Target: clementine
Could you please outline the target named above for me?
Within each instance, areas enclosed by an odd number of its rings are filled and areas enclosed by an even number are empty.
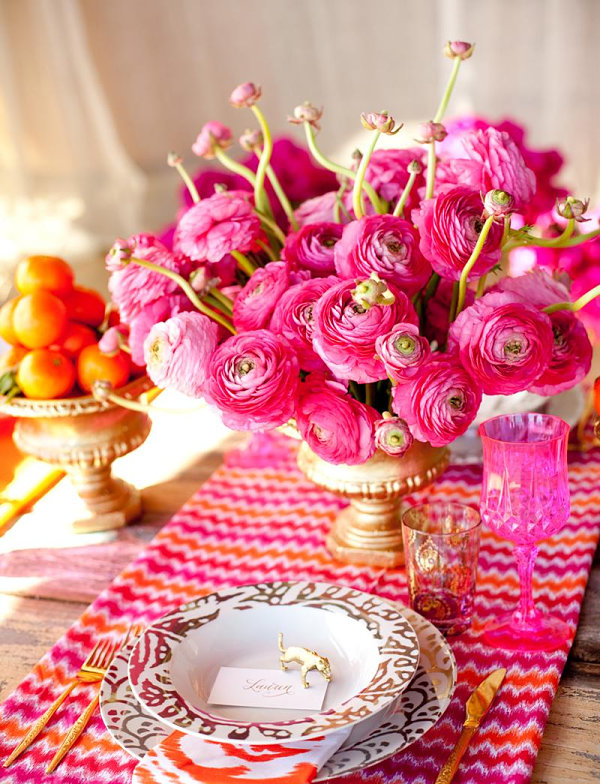
[[[65,396],[72,390],[75,382],[75,369],[71,360],[56,350],[41,348],[29,352],[21,361],[17,374],[17,382],[26,397],[36,399],[51,399]]]
[[[97,344],[84,347],[77,359],[77,374],[79,386],[86,392],[90,392],[94,381],[108,381],[115,390],[126,383],[129,377],[131,363],[129,355],[123,351],[111,356],[102,353]]]
[[[57,350],[72,358],[77,357],[83,348],[89,345],[97,343],[97,336],[94,330],[89,327],[77,322],[69,321],[62,336],[55,346]]]
[[[29,294],[42,289],[58,295],[65,295],[73,288],[74,276],[73,269],[62,259],[57,257],[41,255],[35,255],[22,260],[16,269],[15,280],[17,289],[23,294]]]
[[[45,347],[57,341],[62,336],[67,324],[67,312],[64,303],[50,292],[39,290],[21,297],[14,308],[12,320],[13,330],[18,342],[31,349]]]
[[[98,327],[104,320],[106,306],[104,300],[100,294],[94,290],[79,286],[75,286],[72,291],[63,298],[69,319],[94,327]]]
[[[12,345],[17,345],[19,342],[14,332],[13,323],[13,316],[15,308],[21,297],[16,297],[4,303],[4,304],[0,309],[0,337],[8,343]]]

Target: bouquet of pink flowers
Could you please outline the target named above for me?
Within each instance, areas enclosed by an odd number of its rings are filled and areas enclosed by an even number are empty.
[[[312,451],[331,463],[362,464],[378,449],[400,457],[415,439],[441,447],[464,433],[477,414],[483,394],[512,394],[526,389],[547,396],[576,385],[589,371],[593,349],[576,312],[600,292],[600,285],[573,302],[568,281],[539,268],[520,277],[499,277],[503,253],[518,247],[574,248],[600,234],[600,229],[580,233],[586,205],[551,185],[560,161],[556,154],[528,151],[521,136],[480,121],[454,124],[450,134],[442,122],[461,63],[472,55],[473,45],[450,41],[444,52],[453,61],[449,82],[433,120],[421,124],[416,147],[376,150],[379,137],[398,133],[401,127],[388,112],[362,114],[361,121],[370,134],[364,153],[356,153],[347,168],[325,157],[316,143],[322,111],[308,103],[296,107],[289,121],[304,128],[308,148],[318,166],[308,163],[306,152],[293,147],[292,171],[276,165],[270,129],[259,106],[261,89],[250,82],[238,86],[229,97],[231,105],[251,110],[259,126],[242,134],[240,145],[252,156],[243,163],[229,156],[232,130],[215,121],[205,124],[192,148],[200,158],[215,159],[227,169],[223,177],[210,173],[210,188],[202,197],[179,156],[170,153],[169,162],[180,173],[190,193],[172,234],[172,248],[146,233],[117,241],[107,256],[111,293],[123,321],[102,338],[108,352],[128,341],[134,362],[145,365],[154,384],[206,399],[220,411],[225,423],[234,429],[259,430],[277,428],[292,419]],[[564,225],[551,239],[540,236],[530,221],[554,203]]]

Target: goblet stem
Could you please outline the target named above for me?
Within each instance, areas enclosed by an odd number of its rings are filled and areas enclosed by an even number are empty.
[[[518,545],[515,548],[515,556],[517,563],[520,585],[520,599],[518,609],[515,611],[514,616],[519,625],[530,626],[535,623],[539,615],[535,608],[533,599],[532,586],[532,579],[533,569],[538,550],[537,546],[530,544]]]

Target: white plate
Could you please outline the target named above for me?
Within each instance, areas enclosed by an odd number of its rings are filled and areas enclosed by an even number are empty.
[[[450,647],[441,633],[428,621],[408,608],[401,608],[402,613],[416,631],[420,647],[420,661],[415,676],[396,704],[395,712],[375,726],[367,736],[355,743],[348,741],[331,758],[321,770],[315,781],[321,781],[363,769],[399,752],[427,732],[440,718],[448,706],[456,685],[456,664]],[[102,682],[100,693],[101,713],[108,731],[116,742],[133,757],[140,759],[152,748],[163,740],[172,732],[171,728],[148,713],[136,699],[129,684],[127,669],[132,646],[117,655]]]
[[[418,638],[409,623],[392,605],[372,595],[341,586],[316,583],[276,582],[230,588],[195,600],[159,620],[143,634],[133,650],[129,664],[129,678],[134,694],[150,713],[173,728],[209,739],[257,744],[304,740],[354,725],[391,706],[415,674],[419,653]],[[286,645],[298,645],[315,650],[330,659],[332,676],[321,711],[306,715],[306,711],[218,706],[208,705],[208,696],[221,666],[268,668],[279,667],[278,633],[282,631]]]

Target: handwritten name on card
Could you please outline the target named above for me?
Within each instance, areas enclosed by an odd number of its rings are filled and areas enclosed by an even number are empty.
[[[308,675],[309,687],[305,689],[302,685],[299,669],[283,672],[277,669],[260,669],[229,667],[222,667],[217,675],[208,700],[209,704],[267,708],[313,710],[321,710],[328,683],[320,674],[313,672]]]

